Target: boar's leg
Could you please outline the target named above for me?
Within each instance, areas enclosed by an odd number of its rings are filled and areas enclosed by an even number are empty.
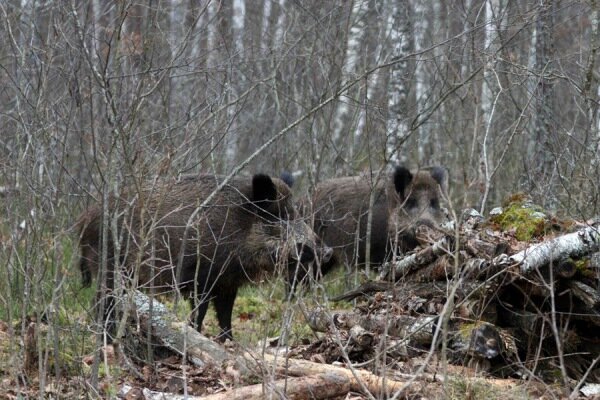
[[[237,292],[237,287],[232,288],[225,288],[227,289],[220,288],[214,298],[214,304],[219,325],[221,329],[221,332],[217,338],[218,341],[224,341],[227,339],[233,340],[231,324],[233,307]]]
[[[207,294],[201,294],[200,298],[198,303],[195,302],[193,296],[189,299],[192,310],[197,306],[196,313],[195,323],[195,327],[198,332],[202,332],[202,324],[208,309],[209,303],[209,299]]]
[[[88,253],[92,251],[87,251],[88,245],[81,251],[82,253],[79,264],[81,275],[81,284],[83,288],[91,287],[92,279],[92,275],[91,268],[89,264],[90,260]]]

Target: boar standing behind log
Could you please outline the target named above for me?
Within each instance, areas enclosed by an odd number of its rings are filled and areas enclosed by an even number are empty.
[[[114,266],[119,265],[127,276],[134,279],[133,286],[161,292],[172,290],[175,282],[183,294],[188,295],[197,308],[196,323],[199,331],[211,299],[214,304],[221,332],[217,340],[232,339],[231,322],[233,304],[239,287],[248,282],[256,282],[264,273],[274,273],[280,266],[291,281],[298,265],[305,265],[322,256],[325,262],[332,256],[332,249],[322,245],[310,227],[300,219],[296,219],[290,188],[282,180],[257,173],[253,178],[233,178],[207,206],[197,210],[199,206],[217,187],[223,178],[212,175],[189,177],[176,182],[163,182],[132,197],[124,196],[109,203],[109,210],[118,216],[118,232],[113,232],[112,225],[108,232],[108,256],[106,280],[108,291],[114,288]],[[93,276],[98,275],[102,245],[102,207],[94,207],[79,218],[82,283],[89,286]],[[116,254],[113,237],[119,237],[120,252]],[[181,260],[182,243],[184,248]],[[105,313],[104,318],[111,318]]]
[[[314,230],[321,239],[334,249],[334,255],[330,261],[321,264],[321,274],[325,274],[338,265],[364,265],[366,261],[366,249],[369,203],[371,191],[374,195],[374,201],[372,210],[370,248],[370,263],[377,266],[388,260],[394,249],[391,245],[396,244],[401,251],[409,251],[418,245],[414,231],[415,227],[421,225],[435,226],[443,221],[445,216],[440,206],[440,189],[445,190],[447,183],[447,174],[444,168],[438,167],[412,172],[401,166],[397,166],[393,173],[382,177],[379,181],[374,183],[367,176],[359,176],[336,178],[324,181],[317,185],[312,197],[312,209],[314,213]]]

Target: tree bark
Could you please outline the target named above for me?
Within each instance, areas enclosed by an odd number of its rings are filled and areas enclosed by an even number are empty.
[[[398,280],[402,277],[411,272],[429,264],[440,256],[449,252],[449,242],[447,238],[443,238],[429,246],[392,264],[391,268],[384,268],[380,279],[387,280]]]
[[[266,382],[259,384],[242,387],[227,391],[198,398],[205,400],[237,400],[274,398],[297,399],[326,399],[341,396],[345,396],[351,389],[350,379],[343,374],[326,372],[318,374],[294,378],[281,379],[273,382]]]
[[[297,399],[327,399],[346,395],[351,390],[350,381],[345,375],[333,373],[323,373],[315,375],[293,378],[288,378],[252,385],[240,387],[213,394],[201,396],[182,395],[155,391],[145,388],[140,391],[146,400],[237,400],[274,398]],[[129,387],[122,387],[121,395],[126,396],[136,389]]]
[[[533,245],[522,251],[509,257],[510,261],[519,264],[521,273],[525,274],[544,265],[554,261],[558,261],[563,258],[570,257],[580,257],[600,250],[600,232],[597,227],[591,226],[579,231],[561,236]]]
[[[151,330],[152,335],[158,337],[166,347],[182,355],[187,356],[190,361],[195,365],[203,367],[208,364],[220,366],[224,362],[232,359],[231,354],[214,342],[202,335],[186,323],[178,321],[172,313],[161,303],[147,296],[139,291],[134,291],[132,295],[132,300],[142,327],[146,331]],[[241,369],[242,374],[246,374],[250,371],[246,371],[243,365],[238,365]],[[149,306],[152,301],[152,308]]]

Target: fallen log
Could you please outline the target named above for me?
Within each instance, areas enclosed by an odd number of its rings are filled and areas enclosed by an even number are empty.
[[[396,282],[396,283],[381,281],[369,281],[362,284],[357,288],[333,298],[329,300],[336,302],[341,301],[350,301],[360,297],[370,296],[380,292],[388,292],[392,297],[396,303],[404,303],[403,299],[407,297],[418,297],[426,299],[438,298],[445,299],[448,292],[448,282],[444,281],[422,282]],[[482,281],[464,280],[459,286],[456,291],[457,301],[468,298],[477,298],[483,300],[492,294],[496,291],[501,282],[498,280],[483,282]]]
[[[554,238],[550,240],[535,244],[513,255],[497,254],[499,250],[508,248],[501,243],[485,245],[482,240],[471,238],[462,238],[459,243],[466,243],[465,247],[468,252],[477,252],[481,249],[476,258],[462,255],[459,269],[463,274],[474,272],[486,273],[480,279],[502,270],[512,265],[518,265],[522,274],[526,274],[545,265],[556,263],[553,267],[558,276],[567,278],[573,276],[576,272],[570,258],[577,258],[600,251],[600,232],[596,226],[589,226],[579,231]],[[452,237],[446,236],[436,242],[398,260],[384,265],[379,277],[379,281],[397,281],[419,270],[416,280],[430,280],[445,279],[453,276],[452,267]],[[496,256],[492,259],[487,258],[492,254]]]
[[[120,397],[125,398],[132,398],[140,392],[145,400],[248,400],[269,398],[294,399],[327,399],[346,395],[351,390],[349,379],[342,374],[330,373],[324,373],[310,376],[281,379],[274,381],[269,381],[259,384],[240,387],[208,395],[199,396],[187,395],[154,391],[147,388],[140,389],[124,386],[120,391]]]
[[[495,225],[485,225],[481,231],[467,230],[461,225],[457,242],[460,248],[451,252],[451,245],[443,246],[445,239],[452,243],[454,238],[450,235],[429,245],[427,240],[420,241],[421,248],[399,260],[388,264],[380,276],[387,281],[367,282],[356,289],[333,299],[348,300],[363,296],[368,298],[353,312],[312,315],[311,320],[319,323],[317,330],[335,332],[334,328],[339,329],[343,345],[347,345],[348,331],[353,325],[374,333],[374,343],[397,343],[399,349],[414,345],[398,327],[416,321],[402,318],[406,315],[435,315],[440,311],[438,307],[452,300],[455,307],[450,318],[447,335],[450,358],[461,363],[473,358],[486,360],[499,353],[498,340],[509,341],[512,350],[503,355],[504,372],[514,372],[515,364],[532,362],[541,355],[552,361],[557,357],[556,341],[560,340],[569,378],[581,379],[596,348],[590,345],[597,342],[597,328],[600,324],[600,247],[600,233],[597,225],[590,225],[576,232],[563,235],[534,244],[518,241],[513,233],[495,231]],[[551,361],[538,370],[550,374],[556,364]],[[517,353],[526,359],[518,362]],[[561,332],[560,338],[554,338],[555,332]],[[378,336],[385,333],[390,336],[383,339]],[[483,322],[491,324],[472,327]],[[450,293],[454,295],[452,299],[446,298]]]
[[[326,399],[347,395],[351,390],[350,378],[342,374],[325,372],[324,373],[301,377],[281,379],[272,382],[268,381],[258,384],[238,388],[210,395],[199,397],[198,400],[237,400],[274,398],[289,399]]]
[[[277,372],[285,374],[287,376],[304,376],[317,374],[332,373],[341,374],[349,379],[351,391],[371,394],[377,398],[389,398],[393,395],[400,396],[396,398],[404,398],[417,395],[422,394],[426,387],[426,383],[409,380],[401,381],[392,379],[388,377],[380,377],[368,371],[360,369],[350,369],[327,364],[322,364],[304,360],[294,359],[286,359],[265,354],[263,362],[267,365],[275,365]],[[244,356],[251,363],[253,359],[253,355],[247,352]]]
[[[186,324],[177,321],[174,315],[161,303],[135,290],[132,296],[140,318],[142,330],[146,331],[150,328],[152,335],[168,348],[193,360],[191,361],[232,363],[239,369],[242,376],[248,376],[251,370],[259,376],[272,376],[276,374],[299,377],[318,374],[332,374],[339,375],[336,379],[343,377],[349,380],[350,390],[360,392],[368,392],[376,396],[388,397],[400,393],[400,398],[421,393],[425,388],[423,384],[419,382],[396,381],[390,378],[377,376],[366,370],[352,369],[277,356],[247,352],[237,356],[229,353],[223,348],[202,335]],[[153,301],[153,316],[149,314],[149,303]]]
[[[429,348],[432,342],[439,316],[428,315],[417,317],[406,315],[399,315],[375,314],[363,315],[358,312],[348,311],[330,313],[320,307],[310,312],[307,319],[312,330],[323,332],[328,332],[334,328],[348,332],[348,345],[344,347],[349,353],[353,343],[353,329],[362,333],[369,332],[375,334],[369,337],[369,343],[377,343],[379,337],[394,344],[387,347],[395,351],[398,346],[405,346]],[[484,359],[492,359],[501,354],[514,360],[516,353],[514,339],[509,345],[504,342],[510,336],[492,323],[453,317],[450,322],[448,336],[450,338],[449,345],[453,352],[455,359],[470,357]],[[378,334],[378,338],[373,337]]]
[[[429,264],[437,258],[442,255],[451,253],[450,246],[452,240],[446,236],[432,244],[413,254],[407,256],[395,262],[383,265],[379,280],[397,281],[411,272]]]
[[[359,326],[371,333],[380,334],[386,333],[387,335],[411,341],[416,344],[430,344],[433,336],[433,328],[438,316],[430,316],[414,317],[407,315],[388,315],[380,313],[365,315],[351,311],[335,312],[331,313],[322,308],[317,308],[310,313],[307,320],[311,329],[320,332],[327,332],[333,327],[340,329],[349,331],[354,327]]]
[[[512,262],[519,264],[521,273],[526,274],[547,264],[569,257],[580,257],[600,251],[600,232],[597,226],[590,226],[576,232],[564,235],[530,246],[526,249],[509,257]]]
[[[587,306],[591,310],[597,309],[600,305],[600,293],[598,290],[591,287],[587,285],[582,282],[573,280],[574,281],[569,281],[568,286],[572,292],[574,296]],[[600,318],[600,315],[597,314],[599,318]]]
[[[209,365],[220,366],[225,362],[232,359],[230,354],[222,347],[199,333],[188,324],[180,321],[161,303],[136,290],[132,292],[132,301],[135,307],[142,329],[146,332],[150,331],[155,336],[159,338],[164,346],[177,353],[185,356],[194,364],[201,367]],[[237,365],[242,375],[248,375],[250,371],[242,364]]]
[[[300,359],[292,359],[283,354],[274,355],[251,352],[232,354],[217,344],[213,343],[196,331],[177,321],[173,315],[161,304],[155,300],[151,300],[141,292],[135,293],[136,303],[142,306],[138,313],[144,323],[139,326],[144,330],[152,329],[152,335],[162,343],[177,352],[188,356],[192,354],[204,360],[224,360],[221,366],[230,365],[240,366],[266,381],[262,384],[236,388],[222,393],[218,393],[207,398],[261,398],[272,394],[277,398],[316,398],[342,396],[350,391],[364,393],[369,393],[377,398],[411,398],[415,396],[426,396],[436,390],[429,382],[419,379],[418,375],[406,376],[378,376],[368,371],[355,368],[345,360],[348,368],[318,363]],[[463,342],[456,341],[450,334],[450,347],[459,355],[463,352],[467,355],[483,358],[492,358],[502,349],[506,349],[503,335],[496,335],[495,327],[488,324],[472,324],[471,332],[463,327],[462,331],[454,329],[455,335],[461,335]],[[348,336],[358,343],[365,340],[364,330],[356,329]],[[390,347],[401,347],[405,341],[386,338],[388,346],[385,351],[390,354]],[[182,398],[163,393],[158,398],[175,400]],[[154,301],[153,308],[155,312],[152,317],[148,314],[150,301]],[[282,376],[288,379],[277,379]]]

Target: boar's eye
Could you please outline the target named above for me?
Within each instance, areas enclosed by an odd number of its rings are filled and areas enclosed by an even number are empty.
[[[439,200],[436,198],[432,198],[430,201],[430,207],[436,209],[440,208],[439,207]]]
[[[405,208],[409,209],[413,209],[417,207],[417,200],[413,198],[408,198],[405,203]]]

